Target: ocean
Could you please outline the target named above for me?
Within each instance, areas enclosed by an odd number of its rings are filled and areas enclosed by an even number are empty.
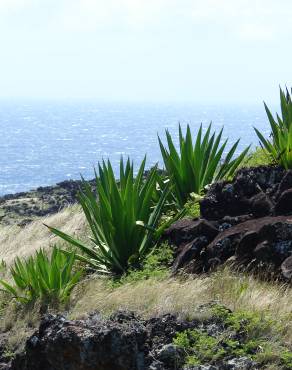
[[[102,158],[110,158],[117,174],[120,156],[130,156],[138,166],[143,157],[147,152],[147,168],[158,162],[162,168],[160,152],[157,139],[157,133],[164,138],[164,132],[167,127],[177,141],[179,121],[184,128],[189,123],[194,133],[202,122],[205,128],[212,120],[214,129],[219,130],[224,124],[224,137],[229,137],[229,144],[233,143],[237,138],[241,138],[239,150],[250,144],[255,146],[258,142],[252,126],[255,126],[268,135],[269,127],[263,105],[208,105],[173,103],[169,104],[141,103],[106,103],[87,101],[56,102],[48,101],[23,102],[19,101],[0,101],[0,195],[29,190],[39,186],[52,185],[66,179],[80,179],[80,174],[89,179],[94,177],[93,169]]]

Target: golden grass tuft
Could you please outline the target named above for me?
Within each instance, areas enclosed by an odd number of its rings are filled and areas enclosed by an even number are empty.
[[[54,215],[36,220],[24,227],[20,227],[15,225],[11,226],[2,226],[0,229],[0,260],[4,260],[8,265],[11,264],[16,256],[21,257],[26,257],[32,254],[37,250],[41,248],[49,248],[50,245],[61,242],[59,238],[55,237],[43,224],[44,223],[62,229],[63,231],[76,236],[81,236],[85,233],[86,225],[83,213],[77,205],[69,207]]]
[[[160,315],[168,313],[174,313],[186,318],[194,317],[196,309],[199,305],[213,301],[217,301],[233,310],[243,310],[251,312],[255,312],[275,318],[281,322],[285,339],[292,344],[292,291],[291,287],[275,283],[261,281],[247,274],[235,274],[226,268],[209,275],[183,279],[172,278],[163,280],[150,279],[127,284],[113,288],[106,279],[102,279],[93,276],[81,282],[74,291],[70,313],[70,318],[81,318],[94,311],[107,315],[119,309],[132,310],[145,317]]]

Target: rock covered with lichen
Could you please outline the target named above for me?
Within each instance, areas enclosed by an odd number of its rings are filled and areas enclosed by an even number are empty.
[[[117,312],[109,318],[104,318],[95,312],[86,319],[78,320],[69,320],[63,316],[46,315],[42,320],[38,330],[27,340],[25,351],[17,355],[10,365],[6,365],[5,370],[163,370],[231,370],[268,369],[270,348],[268,338],[274,334],[267,331],[267,322],[260,315],[244,312],[234,312],[215,302],[197,307],[192,318],[184,319],[175,315],[167,315],[145,319],[137,316],[132,312]],[[292,365],[292,353],[283,343],[278,343],[279,352],[274,354],[273,361],[279,365],[279,369],[289,369]]]

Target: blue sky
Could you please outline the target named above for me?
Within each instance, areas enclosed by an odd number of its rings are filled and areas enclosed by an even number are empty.
[[[246,102],[261,103],[262,99],[272,104],[278,100],[278,84],[292,86],[291,62],[292,4],[289,0],[90,0],[0,0],[0,35],[1,55],[0,64],[1,98],[45,98],[68,99],[72,98],[137,101],[185,101],[211,103],[233,102],[240,103]]]

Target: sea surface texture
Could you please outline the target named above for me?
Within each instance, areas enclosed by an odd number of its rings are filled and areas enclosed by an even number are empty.
[[[224,137],[229,137],[229,147],[237,138],[241,138],[240,149],[250,144],[256,145],[258,141],[252,127],[256,126],[266,134],[269,135],[269,127],[263,105],[221,105],[213,106],[193,104],[165,104],[74,102],[42,102],[0,101],[0,195],[29,190],[38,186],[51,185],[66,179],[80,179],[80,173],[87,179],[93,178],[93,169],[102,158],[110,158],[117,174],[119,159],[121,155],[131,157],[137,166],[147,152],[147,168],[156,163],[162,167],[160,152],[157,140],[157,133],[164,138],[164,132],[167,127],[177,142],[178,130],[179,121],[184,129],[189,122],[194,133],[202,122],[205,128],[212,120],[214,129],[219,130],[224,124]]]

